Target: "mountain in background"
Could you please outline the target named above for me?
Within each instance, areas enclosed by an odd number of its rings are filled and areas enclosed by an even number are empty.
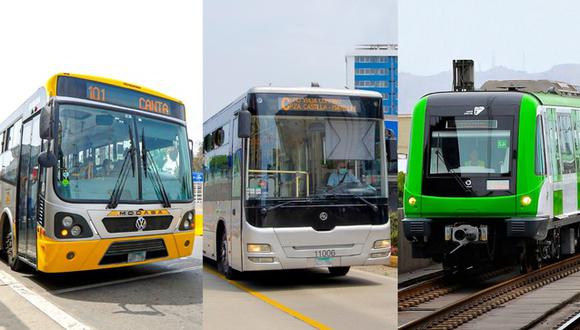
[[[431,92],[451,90],[452,84],[452,71],[446,71],[434,75],[426,76],[421,76],[403,72],[399,74],[399,105],[398,109],[400,114],[407,114],[411,112],[416,102],[424,95]],[[580,85],[580,64],[561,64],[553,67],[548,71],[536,73],[530,73],[523,71],[513,70],[502,66],[496,67],[486,71],[475,71],[475,85],[478,89],[485,81],[492,80],[496,80],[519,79],[523,80],[530,79],[544,79],[561,81],[576,85]]]

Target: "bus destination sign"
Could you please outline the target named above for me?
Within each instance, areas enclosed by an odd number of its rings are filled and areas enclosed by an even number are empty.
[[[302,96],[279,96],[279,108],[285,111],[315,111],[338,112],[357,112],[357,106],[348,98],[341,97],[321,96],[314,97]]]
[[[139,109],[145,111],[168,116],[184,120],[184,109],[183,104],[130,89],[78,78],[61,76],[58,81],[57,94],[60,95],[87,99],[100,102],[118,105],[126,107]]]

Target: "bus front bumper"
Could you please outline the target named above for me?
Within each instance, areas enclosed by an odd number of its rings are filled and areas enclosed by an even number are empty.
[[[39,234],[37,239],[37,270],[47,273],[57,273],[123,267],[143,264],[189,256],[192,252],[194,241],[194,231],[159,235],[144,236],[94,240],[68,241],[62,240],[57,241]]]

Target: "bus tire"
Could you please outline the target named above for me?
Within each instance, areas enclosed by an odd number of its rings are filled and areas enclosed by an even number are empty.
[[[237,272],[231,267],[229,263],[228,252],[228,247],[227,234],[225,230],[223,230],[218,246],[218,253],[217,268],[218,272],[222,274],[228,279],[232,280],[236,278]]]
[[[4,249],[6,253],[7,259],[8,264],[13,271],[19,272],[23,270],[24,266],[24,264],[18,258],[14,250],[14,244],[13,233],[11,229],[6,237]]]
[[[349,272],[350,268],[349,266],[345,266],[343,267],[329,267],[328,269],[331,275],[336,276],[344,276]]]

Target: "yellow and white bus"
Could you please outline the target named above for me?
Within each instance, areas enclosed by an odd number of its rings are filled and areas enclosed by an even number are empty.
[[[115,80],[75,74],[62,73],[55,75],[0,125],[1,150],[0,159],[0,246],[11,268],[16,271],[27,265],[41,272],[54,273],[129,266],[191,255],[194,242],[194,210],[191,176],[191,150],[186,130],[184,105],[180,101],[144,87]]]

